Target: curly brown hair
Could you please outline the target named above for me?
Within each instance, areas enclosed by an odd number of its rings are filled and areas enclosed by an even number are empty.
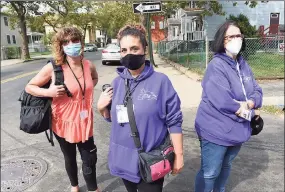
[[[63,50],[63,43],[68,42],[71,40],[72,41],[80,40],[80,41],[82,45],[81,51],[81,55],[83,58],[83,50],[84,44],[82,32],[77,28],[75,27],[64,27],[60,29],[59,29],[57,33],[53,36],[52,43],[52,50],[54,58],[55,61],[57,65],[62,65],[64,64],[66,59],[66,55]]]
[[[118,42],[120,42],[122,38],[129,35],[132,36],[139,38],[141,43],[142,43],[144,49],[146,50],[146,46],[148,46],[148,44],[146,38],[146,31],[143,25],[139,24],[128,24],[120,29],[117,35]]]

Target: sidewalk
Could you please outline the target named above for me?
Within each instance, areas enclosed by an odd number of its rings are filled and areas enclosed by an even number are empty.
[[[25,61],[21,59],[9,59],[5,60],[1,60],[1,67],[12,65],[22,63],[26,62]],[[52,57],[52,55],[38,55],[40,56],[34,56],[30,58],[32,59],[28,61],[36,60],[40,59],[44,59]]]
[[[201,83],[202,77],[188,70],[184,67],[176,63],[162,59],[158,54],[154,54],[154,60],[156,65],[158,65],[158,68],[155,68],[156,71],[161,72],[167,75],[173,84],[174,87],[180,97],[182,103],[182,107],[185,108],[198,107],[201,98],[202,90]],[[269,94],[264,93],[263,102],[263,106],[269,105],[284,106],[284,94],[281,96],[273,96]],[[259,85],[263,88],[263,84]]]
[[[181,100],[181,104],[182,108],[185,108],[198,107],[199,104],[201,99],[202,91],[201,83],[195,80],[196,79],[191,79],[185,75],[181,72],[175,69],[172,65],[161,59],[158,55],[159,54],[154,54],[154,61],[157,66],[158,64],[158,68],[155,68],[155,71],[160,72],[166,74],[171,81]]]

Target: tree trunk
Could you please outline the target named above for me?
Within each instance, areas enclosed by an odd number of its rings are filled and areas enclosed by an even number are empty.
[[[20,33],[23,41],[22,44],[22,50],[21,59],[25,60],[30,59],[31,59],[30,56],[28,45],[28,40],[26,24],[25,16],[23,15],[19,15],[19,19]]]

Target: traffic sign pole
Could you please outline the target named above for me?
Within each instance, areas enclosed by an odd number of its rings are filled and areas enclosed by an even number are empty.
[[[145,14],[147,14],[147,18],[146,22],[147,26],[148,40],[149,44],[148,45],[149,50],[150,62],[156,67],[158,66],[154,63],[153,54],[152,42],[151,33],[151,22],[150,13],[155,13],[160,12],[162,11],[161,2],[142,2],[140,3],[133,3],[133,9],[134,13]]]
[[[153,56],[152,40],[151,37],[151,26],[150,22],[151,24],[150,17],[150,13],[147,13],[147,24],[148,40],[149,43],[148,44],[149,51],[150,61],[156,68],[157,66],[154,61]]]

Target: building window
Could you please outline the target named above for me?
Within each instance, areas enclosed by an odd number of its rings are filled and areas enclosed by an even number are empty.
[[[155,22],[151,22],[151,29],[155,29]]]
[[[4,17],[4,20],[5,26],[8,26],[8,18],[6,17]]]
[[[186,30],[189,31],[190,31],[190,24],[191,23],[187,22]]]
[[[10,44],[11,44],[11,42],[10,35],[7,35],[7,43]]]
[[[161,21],[159,23],[159,29],[164,29],[164,23],[165,22]]]
[[[15,35],[12,36],[13,44],[16,44],[16,39]]]

